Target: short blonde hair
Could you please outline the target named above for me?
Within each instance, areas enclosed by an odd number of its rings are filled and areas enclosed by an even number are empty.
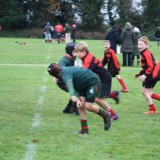
[[[143,36],[139,38],[138,41],[142,41],[143,42],[148,46],[149,46],[149,41],[148,37],[144,36]]]
[[[79,42],[75,47],[75,51],[77,52],[78,51],[83,52],[87,52],[85,53],[89,52],[89,48],[86,42]]]
[[[109,43],[110,45],[110,40],[105,40],[104,43]]]

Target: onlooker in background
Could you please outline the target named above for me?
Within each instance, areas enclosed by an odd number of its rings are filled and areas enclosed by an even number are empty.
[[[0,24],[0,31],[2,31],[2,26]]]
[[[112,26],[108,31],[106,35],[106,38],[105,39],[110,41],[111,45],[111,50],[112,48],[115,52],[116,54],[117,52],[117,45],[119,42],[119,37],[120,39],[119,34],[116,27],[114,22],[112,22],[111,25]]]
[[[122,31],[120,39],[121,45],[121,50],[123,58],[123,66],[132,66],[132,62],[133,46],[133,31],[131,23],[127,22],[126,23],[124,29]]]
[[[117,26],[117,30],[120,38],[122,31],[122,24],[118,24]]]
[[[120,22],[117,26],[117,30],[119,35],[119,41],[117,47],[117,52],[115,53],[120,54],[121,53],[121,49],[119,48],[121,48],[120,43],[120,38],[122,31],[122,24]]]
[[[47,42],[51,43],[52,37],[51,36],[52,32],[52,28],[51,27],[50,22],[47,22],[47,23],[44,28],[45,42]]]
[[[59,23],[55,26],[56,35],[56,39],[57,43],[60,43],[61,41],[61,37],[63,33],[64,29],[62,25]]]
[[[72,28],[71,27],[67,22],[64,28],[65,34],[65,39],[66,43],[72,42],[71,41],[71,32]]]
[[[157,26],[155,33],[155,37],[157,42],[158,47],[160,44],[160,26]]]
[[[136,55],[137,58],[137,67],[140,63],[140,53],[138,47],[138,40],[141,36],[139,28],[135,27],[133,29],[134,36],[132,37],[134,37],[133,40],[133,50],[132,61],[132,65],[134,65],[134,59]]]
[[[77,27],[75,23],[73,23],[72,26],[71,37],[74,43],[76,42],[76,29]]]

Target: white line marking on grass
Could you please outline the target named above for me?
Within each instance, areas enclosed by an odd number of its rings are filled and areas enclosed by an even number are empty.
[[[30,143],[26,145],[28,146],[27,147],[24,158],[23,160],[34,160],[34,156],[36,151],[36,144]]]
[[[40,88],[40,92],[43,92],[43,94],[46,90],[46,86],[41,86]]]
[[[44,97],[42,96],[40,96],[37,102],[38,105],[42,105],[44,102]]]
[[[47,64],[0,64],[0,66],[12,66],[25,67],[47,67],[49,65]]]
[[[47,82],[48,80],[48,76],[43,78],[43,82]]]
[[[48,64],[0,64],[0,66],[13,66],[26,67],[48,67]],[[125,67],[121,67],[121,69],[122,69],[126,70],[124,69],[129,70],[135,70],[140,69],[142,68],[137,68],[127,67],[129,68]]]
[[[36,147],[37,145],[32,142],[31,142],[26,145],[26,150],[25,155],[23,160],[34,160],[34,156],[36,153]],[[0,66],[18,66],[23,67],[21,66],[26,67],[45,67],[49,65],[43,64],[0,64]],[[41,115],[42,114],[38,113],[38,109],[37,111],[34,115],[33,119],[32,128],[40,127],[41,121]],[[37,106],[39,107],[43,105],[44,104],[44,100],[45,100],[44,96],[40,95],[37,101]],[[48,73],[45,69],[43,80],[44,83],[45,81],[45,84],[48,80]],[[46,91],[46,86],[43,86],[43,84],[40,88],[40,93],[45,93]],[[52,52],[52,46],[51,46],[48,51],[48,56],[45,58],[50,59],[49,53],[50,55]]]
[[[37,112],[34,116],[33,120],[32,127],[39,127],[40,125],[41,119],[41,115],[38,113]]]

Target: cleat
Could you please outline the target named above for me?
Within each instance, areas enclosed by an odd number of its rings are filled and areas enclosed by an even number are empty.
[[[73,112],[71,108],[71,107],[66,106],[68,107],[64,108],[62,112],[65,113],[69,114],[69,113],[73,114]]]
[[[116,96],[114,99],[117,104],[119,103],[119,91],[115,91],[113,92],[117,95]]]
[[[111,120],[114,121],[112,120],[117,120],[119,118],[117,114],[115,114],[111,116]]]
[[[125,93],[128,92],[128,88],[124,88],[126,89],[122,89],[121,92]]]
[[[73,133],[79,135],[89,134],[88,130],[80,130],[80,131]]]
[[[149,111],[145,112],[142,113],[146,114],[157,114],[159,112],[155,111]]]
[[[72,110],[72,112],[76,114],[77,115],[79,115],[79,111],[77,107],[74,107]]]
[[[106,116],[104,118],[104,129],[107,130],[110,128],[111,124],[111,113],[109,112],[107,112]]]

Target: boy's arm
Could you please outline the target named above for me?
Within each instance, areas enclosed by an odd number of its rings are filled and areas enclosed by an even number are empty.
[[[66,83],[68,91],[71,97],[72,101],[77,102],[79,99],[77,95],[77,93],[74,87],[73,82],[72,80],[68,80]]]
[[[156,66],[153,72],[152,77],[154,79],[158,79],[160,76],[160,61]]]
[[[118,60],[116,56],[116,54],[117,53],[113,52],[111,53],[114,65],[115,65],[116,71],[119,71],[120,70],[120,66]]]
[[[106,54],[107,52],[105,49],[104,54],[104,55],[101,61],[101,62],[103,65],[104,66],[108,63],[106,58]]]
[[[147,66],[147,68],[144,74],[147,76],[151,74],[153,71],[154,67],[154,63],[151,53],[147,52],[145,55]]]

